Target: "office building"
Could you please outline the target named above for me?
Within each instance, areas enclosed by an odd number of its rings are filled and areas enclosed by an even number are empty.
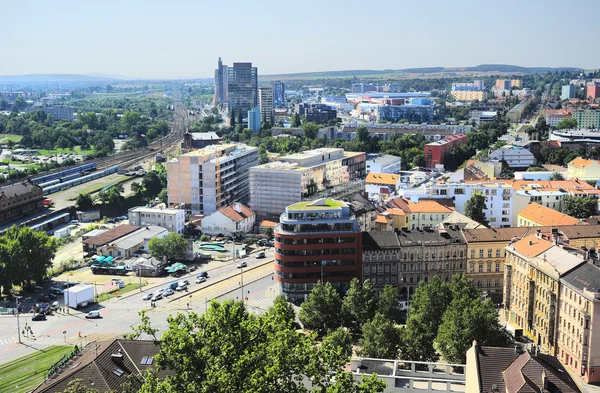
[[[260,108],[256,107],[251,109],[248,113],[248,128],[254,132],[259,132],[261,131],[262,119],[261,112]]]
[[[252,63],[234,63],[233,66],[228,68],[227,92],[228,106],[229,111],[234,111],[236,118],[238,113],[245,115],[253,108],[258,106],[258,75],[257,68],[252,66]],[[243,123],[247,125],[247,117]]]
[[[214,78],[214,91],[215,89],[214,98],[214,106],[219,106],[226,105],[228,101],[227,90],[228,92],[228,65],[223,65],[221,59],[219,56],[218,62],[218,66],[215,71]]]
[[[285,86],[284,82],[280,81],[276,81],[274,82],[273,83],[273,102],[274,108],[285,108],[285,101],[286,103],[285,96]]]
[[[476,91],[460,90],[455,91],[451,91],[450,93],[453,98],[458,101],[483,101],[487,99],[487,93],[484,91]]]
[[[586,98],[588,99],[595,100],[595,99],[600,97],[600,86],[594,84],[586,87]]]
[[[578,124],[578,129],[600,129],[600,110],[578,110],[573,113],[573,117],[577,120]]]
[[[366,169],[367,173],[374,172],[381,173],[396,174],[400,173],[401,169],[401,158],[399,157],[387,154],[382,154],[374,157],[370,157],[366,162]]]
[[[328,124],[332,120],[337,120],[337,111],[336,109],[324,104],[308,104],[299,104],[296,106],[296,110],[301,116],[305,116],[307,122],[314,122],[318,124]]]
[[[404,119],[410,122],[421,123],[427,123],[433,121],[435,117],[435,112],[434,105],[428,104],[421,105],[417,104],[408,104],[404,105],[377,105],[377,121],[386,121],[395,122]]]
[[[570,85],[566,85],[562,86],[561,93],[561,100],[568,100],[572,98],[575,98],[576,90],[576,86],[569,84]]]
[[[128,213],[129,225],[136,226],[149,226],[151,225],[166,228],[169,232],[173,232],[182,234],[184,232],[185,224],[185,210],[181,209],[160,208],[136,207],[129,209]]]
[[[278,161],[260,165],[250,169],[250,207],[256,214],[258,220],[277,217],[284,212],[286,207],[295,203],[312,198],[317,193],[331,187],[338,187],[357,180],[362,179],[366,176],[366,153],[358,152],[346,152],[340,148],[320,148],[277,158]]]
[[[424,150],[426,163],[426,167],[432,169],[436,168],[436,165],[443,165],[446,157],[453,149],[457,148],[466,143],[468,139],[466,135],[462,134],[457,134],[446,137],[442,140],[429,143],[425,145]]]
[[[354,278],[361,279],[361,262],[362,238],[355,218],[351,213],[349,206],[345,202],[324,198],[309,202],[300,202],[286,207],[274,231],[275,241],[274,265],[276,282],[279,282],[281,292],[289,301],[300,302],[305,300],[317,281],[330,282],[341,294],[348,290],[350,281]]]
[[[73,121],[77,112],[76,108],[72,107],[62,106],[34,106],[26,109],[26,112],[31,112],[42,111],[48,115],[52,116],[54,121]]]
[[[449,280],[453,275],[464,273],[466,261],[466,244],[459,230],[451,229],[444,230],[431,229],[421,230],[400,230],[380,232],[363,232],[362,255],[363,279],[371,282],[377,290],[382,291],[385,285],[390,285],[398,289],[401,296],[406,299],[413,294],[421,281],[427,282],[435,276],[439,276],[444,280]]]
[[[261,121],[273,125],[274,97],[274,90],[273,86],[259,86],[259,105],[261,116]]]
[[[534,165],[538,162],[535,157],[529,150],[518,146],[506,145],[489,153],[489,160],[495,161],[504,162],[512,169],[524,169]]]
[[[43,208],[43,192],[42,188],[30,180],[27,180],[22,182],[0,188],[0,223],[4,223],[15,219],[19,217],[28,215]]]
[[[209,214],[224,206],[237,202],[247,203],[249,196],[249,168],[258,164],[258,148],[240,144],[233,143],[221,145],[213,145],[184,154],[167,162],[168,196],[169,204],[178,205],[182,208],[195,214]]]

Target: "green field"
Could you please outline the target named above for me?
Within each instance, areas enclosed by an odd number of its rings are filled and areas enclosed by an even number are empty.
[[[76,154],[80,155],[84,154],[88,155],[93,153],[93,149],[87,149],[83,150],[78,146],[74,147],[76,148],[70,149],[66,148],[50,149],[51,150],[43,149],[37,149],[39,155],[47,155],[45,156],[65,153],[72,154]]]
[[[0,143],[6,143],[10,141],[12,141],[16,143],[20,141],[22,138],[22,136],[21,135],[1,134],[0,137]]]
[[[47,348],[4,364],[0,366],[0,393],[9,393],[28,392],[36,387],[44,381],[45,372],[65,355],[69,354],[73,351],[73,347],[69,346],[51,346]]]

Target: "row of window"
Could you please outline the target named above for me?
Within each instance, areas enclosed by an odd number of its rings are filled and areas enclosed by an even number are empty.
[[[462,261],[457,262],[455,261],[451,262],[447,261],[444,263],[440,262],[422,263],[424,264],[419,263],[383,264],[364,264],[364,270],[367,274],[370,270],[373,273],[381,273],[390,271],[394,274],[397,270],[397,267],[400,266],[400,271],[405,272],[407,271],[412,272],[418,272],[422,270],[426,272],[429,271],[438,271],[443,269],[448,270],[462,270],[464,266]]]
[[[479,262],[478,267],[478,273],[483,273],[484,271],[484,264]],[[494,271],[496,272],[500,272],[501,270],[500,266],[501,264],[497,262],[495,265]],[[475,273],[475,268],[476,264],[474,263],[470,263],[470,273]],[[492,262],[488,262],[487,265],[487,272],[492,272]]]
[[[300,250],[285,250],[277,248],[274,250],[277,254],[285,256],[310,256],[333,255],[349,255],[357,253],[355,248],[326,249],[320,249],[308,250],[304,249]]]
[[[488,258],[492,258],[494,254],[496,258],[504,257],[506,253],[505,249],[496,248],[494,253],[494,250],[488,247],[487,252],[487,256]],[[484,258],[485,250],[486,249],[479,249],[479,258]],[[476,251],[475,249],[471,249],[470,256],[470,258],[476,258]]]
[[[364,256],[365,261],[390,260],[421,260],[423,254],[425,261],[430,259],[435,260],[437,256],[441,261],[444,257],[444,253],[441,249],[439,252],[433,251],[430,252],[426,251],[422,254],[420,251],[416,252],[391,252],[383,252],[383,256],[381,257],[379,252],[366,252]],[[445,258],[464,258],[464,250],[445,250]]]
[[[288,245],[294,245],[317,244],[323,244],[346,243],[356,243],[356,237],[341,237],[319,238],[287,238],[275,237],[275,240],[280,243]]]
[[[307,267],[330,266],[352,266],[357,263],[353,260],[349,259],[337,260],[308,261],[293,262],[277,260],[276,258],[275,263],[279,266],[283,267],[298,268]]]

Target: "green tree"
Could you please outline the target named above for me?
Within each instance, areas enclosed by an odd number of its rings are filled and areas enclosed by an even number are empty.
[[[597,201],[595,198],[588,196],[583,197],[573,196],[565,196],[563,199],[563,213],[573,217],[581,219],[596,215],[597,211]]]
[[[307,122],[301,125],[304,132],[305,137],[312,140],[317,138],[319,130],[319,125],[313,122]]]
[[[387,319],[395,323],[400,323],[401,320],[400,301],[398,290],[390,285],[386,285],[383,290],[379,297],[377,305],[377,312],[383,315]]]
[[[342,302],[340,296],[332,285],[328,282],[324,285],[320,280],[313,288],[306,301],[302,303],[299,315],[299,320],[306,329],[315,331],[320,336],[325,335],[329,330],[333,330],[341,326],[342,322],[342,312],[341,314]]]
[[[572,129],[577,128],[578,124],[577,120],[575,118],[569,117],[570,118],[565,118],[561,120],[557,123],[557,128],[560,129]]]
[[[239,393],[272,392],[308,393],[308,389],[303,383],[307,377],[311,381],[315,392],[340,392],[340,381],[349,382],[342,368],[348,360],[343,351],[329,345],[318,346],[315,335],[306,335],[295,330],[290,323],[270,313],[260,316],[249,313],[243,303],[229,300],[221,303],[213,301],[206,312],[200,315],[193,312],[167,317],[168,329],[161,336],[159,353],[155,357],[154,364],[157,370],[172,369],[174,374],[160,379],[153,370],[147,374],[140,393],[186,392],[234,392]],[[369,381],[359,384],[350,380],[349,392],[381,392],[381,385]],[[145,334],[156,337],[157,329],[152,327],[147,316],[142,312],[142,324],[135,328],[132,338]]]
[[[372,320],[365,323],[362,328],[362,336],[359,342],[361,348],[358,352],[359,356],[373,358],[392,359],[396,359],[400,346],[401,334],[398,328],[390,321],[380,314],[376,314]]]
[[[185,253],[188,247],[188,241],[180,234],[172,232],[161,238],[152,238],[148,244],[148,247],[152,254],[152,255],[160,258],[165,257],[170,260]]]
[[[131,185],[131,189],[135,194],[139,194],[143,192],[144,188],[139,182],[132,182]]]
[[[157,197],[161,203],[168,203],[168,192],[166,188],[164,188],[158,195]]]
[[[528,168],[527,168],[526,172],[545,172],[546,170],[545,168],[541,167],[530,167]]]
[[[377,298],[375,290],[369,280],[362,282],[355,278],[351,281],[350,286],[343,299],[342,304],[342,310],[343,318],[346,322],[346,324],[354,335],[359,335],[362,329],[362,325],[373,318],[377,310]]]
[[[565,180],[563,175],[559,172],[553,172],[550,177],[550,180],[557,180],[562,181],[560,180]]]
[[[328,333],[323,339],[322,344],[326,349],[325,353],[330,353],[335,355],[336,357],[349,359],[352,354],[352,347],[353,343],[352,339],[352,335],[342,327],[340,327],[333,331]]]
[[[80,193],[76,198],[76,207],[79,209],[85,210],[90,209],[94,207],[93,200],[93,199],[90,194],[86,193]]]
[[[287,322],[292,323],[295,321],[296,315],[293,306],[286,300],[284,296],[278,295],[275,299],[272,305],[267,312],[278,316]]]
[[[292,115],[292,127],[296,127],[294,128],[300,127],[301,123],[300,115],[297,113],[296,113]]]
[[[144,189],[144,193],[146,197],[150,198],[154,198],[160,193],[163,188],[163,184],[160,175],[155,171],[148,171],[144,177],[143,176],[142,185]]]
[[[233,108],[232,107],[229,111],[229,113],[230,127],[235,128],[235,116]]]
[[[470,218],[479,223],[485,225],[489,225],[485,215],[485,211],[486,207],[487,197],[480,192],[474,192],[469,199],[465,204],[465,215]]]

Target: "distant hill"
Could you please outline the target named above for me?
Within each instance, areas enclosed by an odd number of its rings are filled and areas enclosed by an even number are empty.
[[[0,75],[0,83],[40,83],[47,82],[52,83],[81,82],[106,82],[117,79],[116,78],[112,78],[97,76],[74,74],[24,74],[22,75]]]
[[[261,76],[261,79],[300,79],[304,78],[311,79],[339,78],[357,76],[377,76],[390,75],[413,74],[449,73],[464,72],[483,72],[514,73],[523,73],[525,74],[560,71],[568,71],[572,72],[581,70],[581,68],[571,67],[525,67],[513,65],[497,64],[485,64],[471,67],[430,67],[397,69],[375,70],[354,70],[332,71],[267,75]]]

